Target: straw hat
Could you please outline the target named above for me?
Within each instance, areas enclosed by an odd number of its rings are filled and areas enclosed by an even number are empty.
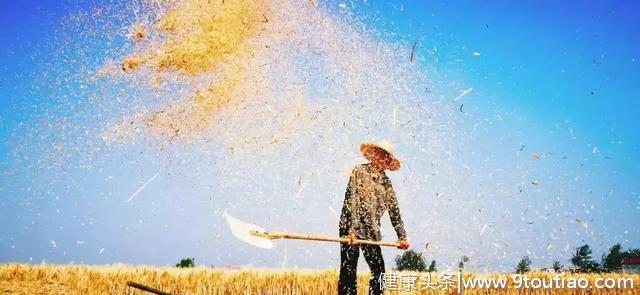
[[[394,154],[393,147],[390,141],[386,140],[381,140],[383,141],[378,141],[374,143],[362,143],[360,146],[360,150],[362,154],[367,160],[372,161],[372,152],[376,149],[381,150],[385,152],[390,156],[391,162],[387,168],[392,171],[397,171],[400,167],[400,161],[396,158]]]

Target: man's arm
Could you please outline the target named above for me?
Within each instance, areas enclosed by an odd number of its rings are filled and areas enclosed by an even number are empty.
[[[401,218],[400,212],[396,195],[394,190],[389,179],[386,177],[385,181],[387,201],[388,201],[388,209],[391,222],[397,234],[399,240],[406,240],[407,238],[406,232],[404,228],[404,224]]]
[[[357,172],[354,168],[354,170],[351,174],[345,195],[342,211],[341,218],[342,229],[346,232],[347,235],[355,234],[355,229],[359,222],[359,218],[357,218],[357,205],[356,188],[358,180],[357,177]]]

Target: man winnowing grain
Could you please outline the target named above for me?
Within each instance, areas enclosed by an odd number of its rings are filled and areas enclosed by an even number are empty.
[[[379,278],[385,270],[384,262],[380,246],[374,245],[357,244],[354,240],[359,239],[378,241],[382,239],[380,229],[380,219],[387,210],[398,237],[398,248],[405,250],[409,248],[395,193],[389,179],[385,174],[385,170],[395,171],[400,168],[400,161],[394,157],[392,144],[386,140],[375,144],[363,143],[360,147],[360,151],[369,163],[358,165],[352,171],[345,195],[339,226],[339,236],[349,238],[349,243],[341,243],[341,256],[340,273],[338,286],[339,294],[357,294],[356,273],[360,249],[371,271],[371,278],[369,284],[369,294],[383,294]]]

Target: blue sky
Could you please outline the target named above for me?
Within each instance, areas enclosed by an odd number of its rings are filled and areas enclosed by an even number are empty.
[[[541,177],[552,177],[558,186],[546,190],[544,197],[566,192],[600,192],[608,196],[596,201],[571,199],[578,206],[593,206],[604,213],[595,217],[599,232],[591,235],[587,242],[597,241],[599,254],[613,241],[627,241],[625,247],[640,247],[637,220],[640,215],[640,175],[639,154],[640,99],[636,88],[640,81],[640,3],[623,1],[495,1],[470,3],[465,1],[346,2],[349,13],[345,13],[336,2],[320,5],[339,18],[348,18],[350,13],[362,18],[366,25],[382,33],[382,39],[403,44],[408,48],[417,41],[415,53],[429,74],[440,83],[433,88],[451,94],[460,89],[445,89],[450,80],[475,90],[462,101],[474,117],[460,120],[460,134],[470,135],[469,144],[478,148],[462,147],[461,158],[470,163],[494,159],[486,168],[507,170],[520,164],[505,154],[525,144],[526,149],[520,159],[538,151],[545,156],[568,157],[572,162],[557,161],[528,171]],[[61,17],[94,4],[85,3],[62,4],[57,1],[3,1],[0,5],[0,80],[0,167],[5,171],[0,177],[0,250],[0,261],[38,262],[42,260],[64,263],[75,261],[94,263],[130,262],[163,265],[172,263],[181,256],[199,256],[206,263],[215,265],[252,264],[267,266],[278,265],[280,260],[243,259],[238,257],[206,254],[221,245],[209,241],[213,231],[225,235],[221,219],[207,218],[213,210],[218,217],[224,208],[210,196],[229,192],[222,189],[201,186],[199,181],[185,175],[184,170],[198,170],[197,179],[216,178],[218,171],[161,163],[156,156],[144,156],[137,164],[130,161],[135,155],[144,153],[144,147],[121,148],[100,158],[77,155],[69,161],[94,161],[99,170],[89,173],[75,169],[63,177],[52,171],[42,171],[48,180],[41,184],[20,166],[10,151],[15,147],[24,147],[23,126],[38,126],[35,117],[57,107],[42,88],[36,88],[40,74],[47,71],[46,61],[58,60],[49,43],[54,37],[54,29]],[[156,183],[174,182],[189,185],[189,194],[170,184],[147,188],[162,194],[152,212],[145,212],[145,206],[114,203],[114,199],[126,197],[157,172],[148,165],[162,168]],[[174,239],[180,235],[189,244],[175,254],[176,243],[168,241],[146,246],[152,248],[135,247],[140,240]],[[493,124],[483,133],[469,127],[474,123],[498,116],[507,116],[506,122]],[[176,208],[190,212],[184,220],[158,217],[174,214]],[[311,267],[332,266],[326,260],[316,259]],[[570,236],[567,242],[577,247],[584,238]],[[50,249],[49,240],[58,240],[59,249]],[[539,253],[546,245],[531,246],[532,253]],[[114,183],[104,177],[126,176]],[[107,234],[106,239],[101,233],[120,230],[125,234]],[[611,235],[599,240],[593,236],[603,232]],[[546,257],[533,261],[542,264],[553,258]],[[577,177],[586,182],[568,184]],[[38,149],[34,147],[32,158],[38,158]],[[95,222],[98,229],[85,229]],[[203,230],[190,228],[201,223]],[[533,229],[534,233],[546,230],[542,227]],[[225,244],[234,241],[223,236]],[[65,137],[71,143],[77,138]],[[28,138],[37,142],[48,140]],[[303,255],[303,251],[289,253]]]
[[[424,40],[424,47],[438,46],[442,53],[438,65],[464,68],[462,75],[471,84],[482,83],[483,87],[498,95],[500,104],[517,108],[522,115],[536,118],[538,124],[545,124],[547,128],[559,120],[567,119],[581,127],[591,130],[588,134],[604,144],[611,128],[630,141],[628,147],[637,146],[637,133],[630,127],[638,124],[637,108],[640,103],[634,90],[639,70],[637,58],[638,50],[637,28],[640,23],[635,13],[639,3],[608,1],[583,2],[577,1],[532,1],[528,2],[498,1],[469,3],[465,1],[439,2],[418,1],[404,3],[403,11],[399,11],[398,4],[370,4],[370,9],[379,10],[387,22],[392,21],[406,40]],[[481,58],[473,59],[469,57],[475,50],[481,54]]]

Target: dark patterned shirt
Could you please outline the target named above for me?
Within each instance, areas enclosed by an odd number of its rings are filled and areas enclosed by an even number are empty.
[[[406,239],[406,234],[400,213],[396,196],[390,181],[384,172],[378,173],[373,167],[371,163],[356,166],[352,172],[346,192],[339,225],[340,236],[345,236],[351,234],[355,234],[358,239],[362,239],[378,241],[382,240],[380,229],[380,220],[384,213],[388,209],[391,222],[400,240]]]

